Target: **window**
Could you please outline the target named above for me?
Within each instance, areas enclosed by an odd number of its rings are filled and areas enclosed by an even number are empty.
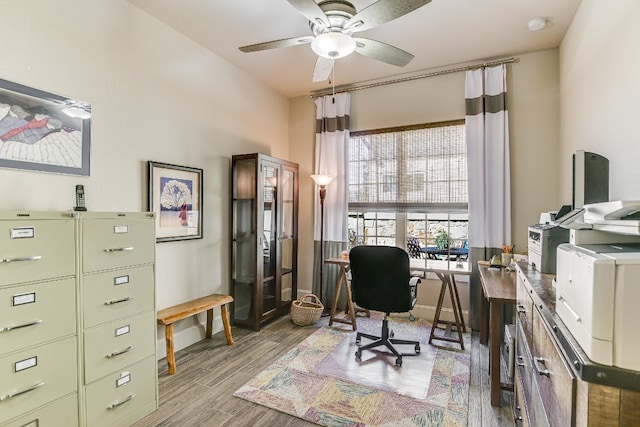
[[[430,254],[423,248],[432,247],[455,250],[445,255],[439,254],[440,258],[453,259],[452,252],[461,253],[460,248],[466,248],[468,235],[468,205],[466,144],[464,120],[352,133],[350,138],[348,166],[349,180],[349,237],[351,246],[362,244],[407,246],[408,239],[416,239],[426,255]]]

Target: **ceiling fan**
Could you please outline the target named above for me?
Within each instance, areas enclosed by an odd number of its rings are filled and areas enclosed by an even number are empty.
[[[313,35],[276,40],[239,47],[242,52],[252,52],[311,43],[311,48],[318,56],[313,75],[313,82],[327,80],[333,68],[334,60],[345,57],[355,52],[386,63],[402,67],[408,64],[415,56],[403,50],[376,40],[352,36],[352,34],[372,28],[405,15],[430,2],[432,0],[379,0],[359,11],[349,2],[344,0],[324,0],[317,3],[313,0],[286,0],[307,18]]]

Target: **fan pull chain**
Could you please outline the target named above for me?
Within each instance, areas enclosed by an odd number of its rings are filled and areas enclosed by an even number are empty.
[[[335,59],[332,59],[332,75],[331,79],[332,87],[332,103],[335,104],[335,63]]]

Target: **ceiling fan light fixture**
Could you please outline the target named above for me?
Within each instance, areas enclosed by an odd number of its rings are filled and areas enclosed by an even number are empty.
[[[354,52],[356,48],[356,41],[351,36],[338,32],[333,31],[318,35],[311,43],[311,48],[317,55],[325,58],[334,59],[342,58],[347,56]]]
[[[541,30],[545,27],[547,23],[547,19],[543,17],[538,17],[540,18],[535,18],[530,21],[529,20],[528,27],[529,31],[533,32]]]

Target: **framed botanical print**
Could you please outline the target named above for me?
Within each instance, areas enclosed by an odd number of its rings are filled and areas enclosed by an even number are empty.
[[[203,173],[202,169],[157,162],[148,161],[148,174],[149,210],[156,213],[156,242],[162,242],[202,238],[202,193]]]

